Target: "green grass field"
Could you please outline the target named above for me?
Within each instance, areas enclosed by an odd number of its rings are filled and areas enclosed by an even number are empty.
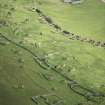
[[[93,92],[96,94],[105,94],[105,48],[97,46],[92,45],[78,40],[72,40],[57,31],[35,12],[32,11],[32,8],[39,8],[45,15],[49,17],[57,24],[64,29],[79,35],[84,38],[87,37],[99,41],[105,41],[105,29],[104,31],[105,25],[105,4],[100,0],[86,0],[82,3],[77,5],[66,4],[61,1],[63,0],[0,0],[0,105],[61,105],[105,105],[105,97],[101,96],[95,96],[91,93]],[[81,86],[92,91],[92,92],[87,91],[84,89],[78,87],[75,87],[77,91],[84,94],[84,96],[81,95],[72,90],[68,85],[69,82],[63,75],[77,82]],[[39,96],[48,95],[51,94],[55,94],[55,96],[47,96],[48,101],[47,101]],[[31,99],[34,96],[38,96],[38,103]],[[50,66],[48,67],[44,61],[44,59]],[[57,73],[53,68],[51,67],[56,67]],[[39,58],[38,62],[34,59]],[[37,56],[35,58],[34,54]],[[60,101],[64,101],[60,103]]]

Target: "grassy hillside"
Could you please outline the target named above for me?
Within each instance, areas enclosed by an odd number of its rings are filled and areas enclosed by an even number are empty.
[[[97,39],[103,40],[105,31],[104,32],[105,24],[104,26],[105,20],[105,16],[105,12],[104,7],[105,9],[105,4],[100,0],[85,0],[85,2],[84,2],[80,5],[71,5],[67,4],[69,5],[62,3],[64,2],[58,2],[61,0],[56,0],[56,2],[54,1],[51,2],[50,0],[48,1],[49,0],[44,0],[44,2],[42,2],[42,5],[38,5],[38,7],[42,8],[44,12],[50,16],[52,16],[55,22],[57,23],[65,29],[66,29],[73,32],[77,34],[79,34],[83,36],[85,35],[89,37],[91,37]],[[57,8],[58,6],[59,8],[59,9]]]
[[[43,12],[45,16],[47,16],[51,18],[55,24],[59,25],[63,29],[77,34],[83,38],[90,38],[95,40],[104,42],[105,36],[105,24],[105,4],[99,0],[85,0],[82,4],[76,5],[66,4],[59,0],[0,0],[0,105],[62,105],[105,105],[105,47],[95,46],[91,44],[83,42],[79,40],[72,40],[57,30],[35,11],[35,8],[37,8]]]

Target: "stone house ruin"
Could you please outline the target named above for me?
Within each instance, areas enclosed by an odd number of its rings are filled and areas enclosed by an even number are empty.
[[[64,0],[64,3],[68,3],[75,4],[79,4],[84,0]]]

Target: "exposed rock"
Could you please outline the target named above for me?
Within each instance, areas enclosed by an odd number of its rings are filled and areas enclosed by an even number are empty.
[[[50,24],[54,23],[53,22],[51,18],[45,16],[45,20]]]
[[[57,26],[59,25],[53,24],[53,26],[57,29],[61,30],[61,27]]]
[[[63,33],[65,34],[69,34],[71,33],[65,30],[63,30]]]

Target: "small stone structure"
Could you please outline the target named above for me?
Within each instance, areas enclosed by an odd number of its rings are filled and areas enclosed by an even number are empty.
[[[71,3],[73,1],[71,0],[64,0],[65,3]]]
[[[64,3],[68,3],[75,4],[79,4],[84,0],[64,0]]]

